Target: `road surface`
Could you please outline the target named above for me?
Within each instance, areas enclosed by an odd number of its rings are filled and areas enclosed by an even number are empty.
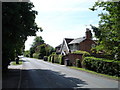
[[[105,78],[81,71],[72,69],[63,65],[56,64],[52,64],[52,63],[41,60],[34,59],[28,58],[23,58],[23,64],[22,69],[20,74],[21,74],[19,86],[19,88],[118,88],[118,81]]]

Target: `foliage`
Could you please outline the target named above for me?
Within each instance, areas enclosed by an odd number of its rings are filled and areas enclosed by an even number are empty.
[[[108,75],[95,72],[84,68],[80,68],[72,66],[69,67],[71,68],[82,71],[88,72],[92,74],[98,75],[109,78],[117,80],[119,79],[119,77]]]
[[[35,53],[35,47],[33,47],[35,46],[31,47],[29,51],[30,51],[30,57],[33,58],[33,54]]]
[[[64,65],[64,56],[62,55],[60,55],[58,56],[59,62],[61,65]]]
[[[41,36],[36,36],[32,45],[30,49],[30,57],[33,57],[33,54],[37,51],[35,51],[37,47],[38,46],[45,43],[44,42],[44,41]]]
[[[10,64],[15,65],[20,65],[24,62],[20,60],[19,59],[19,64],[16,64],[16,61],[12,61],[12,63]]]
[[[98,15],[100,16],[99,27],[96,27],[91,25],[92,28],[95,33],[96,39],[97,37],[99,41],[99,45],[96,48],[97,51],[102,50],[107,51],[104,53],[109,54],[110,54],[114,55],[113,59],[114,58],[118,60],[120,60],[120,51],[119,53],[120,47],[120,34],[119,36],[120,30],[120,13],[119,15],[120,9],[120,2],[96,2],[92,8],[89,8],[93,11],[99,9],[97,8],[102,8],[103,11],[105,11]]]
[[[37,11],[31,9],[35,6],[32,3],[28,2],[21,2],[23,3],[19,2],[20,3],[16,2],[12,3],[6,2],[8,3],[4,2],[6,3],[2,3],[2,30],[3,28],[2,33],[2,54],[3,62],[2,60],[3,66],[2,64],[3,68],[3,69],[7,69],[8,63],[9,65],[9,60],[10,60],[14,59],[17,54],[19,54],[20,50],[23,49],[24,49],[24,44],[27,39],[27,36],[35,36],[36,34],[36,30],[37,32],[39,28],[38,27],[36,23],[35,24],[35,20],[37,13]]]
[[[119,69],[120,65],[120,61],[110,60],[101,58],[89,57],[85,57],[83,61],[83,63],[85,66],[85,68],[96,72],[110,75],[117,76],[120,74]]]
[[[40,58],[40,54],[38,53],[34,53],[33,56],[33,58],[35,58],[39,59]]]
[[[77,67],[81,67],[81,63],[80,59],[76,59],[76,65]]]
[[[53,56],[49,55],[48,57],[48,61],[51,62],[51,57]]]
[[[26,51],[24,51],[24,55],[25,57],[29,57],[30,53],[30,51],[28,50]]]
[[[52,54],[48,56],[48,61],[54,63],[58,63],[62,65],[64,64],[64,59],[63,58],[64,56],[63,55],[59,55],[54,52]]]
[[[40,53],[41,60],[42,59],[43,59],[44,56],[49,56],[54,50],[55,49],[51,46],[45,43],[44,42],[44,41],[41,36],[36,36],[32,45],[30,49],[30,55],[32,58],[34,52],[35,53]]]
[[[48,56],[44,56],[44,61],[48,61]]]
[[[75,54],[79,54],[90,55],[90,53],[85,51],[78,50],[71,53]]]

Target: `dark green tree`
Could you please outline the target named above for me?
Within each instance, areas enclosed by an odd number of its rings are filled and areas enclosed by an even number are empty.
[[[2,5],[2,30],[3,28],[2,33],[2,66],[4,70],[3,71],[7,69],[8,63],[9,65],[10,60],[13,60],[20,50],[21,49],[24,47],[24,44],[27,39],[27,36],[35,36],[36,30],[37,32],[39,28],[35,22],[35,18],[37,14],[37,13],[38,12],[31,9],[35,6],[32,3],[28,2],[3,2]]]
[[[41,36],[36,36],[30,49],[30,57],[33,57],[33,53],[34,54],[37,47],[38,46],[45,43],[44,42],[44,41]]]
[[[104,50],[106,54],[112,55],[113,57],[114,58],[120,60],[120,56],[119,58],[120,54],[120,2],[96,2],[92,8],[89,8],[93,11],[98,9],[100,8],[105,12],[103,12],[100,14],[98,15],[100,16],[99,27],[96,27],[91,25],[93,29],[93,30],[95,33],[96,38],[98,38],[99,42],[99,46],[98,44],[97,49],[102,50]]]

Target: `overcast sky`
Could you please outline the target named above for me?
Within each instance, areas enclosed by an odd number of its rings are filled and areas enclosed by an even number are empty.
[[[42,36],[44,41],[48,44],[54,47],[55,47],[62,43],[63,39],[66,38],[77,38],[85,36],[85,32],[87,27],[89,27],[90,24],[97,26],[98,26],[99,16],[98,18],[98,13],[100,13],[100,11],[92,11],[88,9],[91,8],[97,0],[29,0],[34,3],[35,8],[34,8],[37,12],[38,10],[38,15],[36,17],[36,22],[38,25],[38,26],[43,28],[43,32],[37,32],[37,36]],[[34,37],[29,37],[25,44],[25,50],[28,50],[30,47],[33,41]]]

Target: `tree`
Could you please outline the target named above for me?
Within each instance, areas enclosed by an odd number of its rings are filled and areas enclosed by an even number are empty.
[[[8,63],[9,65],[10,60],[14,59],[16,55],[24,46],[25,41],[27,40],[27,36],[35,36],[37,31],[40,29],[42,30],[43,29],[39,28],[35,22],[35,18],[37,14],[37,13],[38,12],[31,9],[35,6],[32,3],[28,2],[3,2],[2,5],[2,29],[3,27],[2,34],[2,57],[3,61],[2,62],[2,66],[4,70],[3,71],[7,69]]]
[[[98,48],[106,51],[106,54],[113,55],[113,56],[115,59],[119,59],[120,61],[120,50],[119,52],[120,48],[120,2],[96,2],[92,8],[89,8],[93,11],[96,10],[100,8],[103,8],[101,9],[105,12],[103,14],[103,12],[100,14],[98,15],[100,16],[99,27],[96,27],[91,25],[92,28],[95,33],[96,39],[97,37],[99,41],[99,45],[96,47]]]
[[[48,44],[44,43],[45,42],[41,36],[36,36],[32,45],[30,49],[30,57],[33,57],[33,54],[37,55],[40,55],[36,57],[43,58],[45,56],[49,56],[54,50],[54,48]],[[35,54],[35,53],[36,53],[37,54]]]
[[[44,42],[44,41],[42,37],[40,36],[36,36],[32,45],[30,49],[30,57],[33,57],[33,53],[34,54],[37,47],[38,46],[45,43]]]

